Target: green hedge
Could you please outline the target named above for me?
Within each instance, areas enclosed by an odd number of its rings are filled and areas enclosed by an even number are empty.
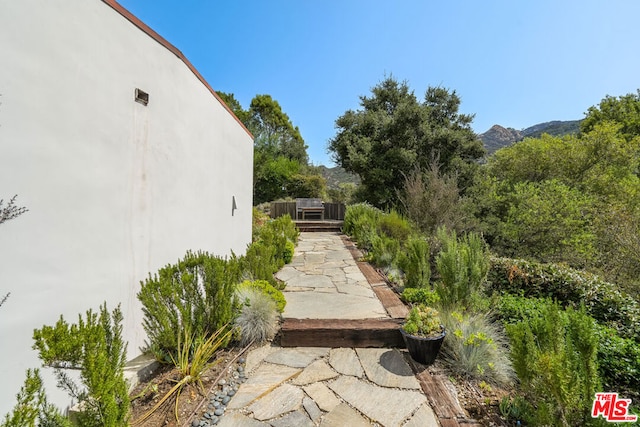
[[[235,257],[227,260],[202,252],[188,252],[183,259],[172,265],[168,265],[140,284],[141,288],[137,296],[143,306],[143,326],[149,338],[151,349],[158,358],[165,358],[176,352],[182,331],[189,330],[196,336],[209,336],[233,319],[233,297],[236,285],[240,282],[241,274],[240,264]]]
[[[633,339],[640,342],[640,306],[637,301],[627,294],[623,292],[614,284],[606,282],[595,275],[556,264],[545,264],[516,259],[502,258],[491,258],[491,266],[487,277],[489,289],[501,293],[521,294],[527,297],[551,298],[566,306],[577,306],[584,304],[588,314],[600,323],[613,328],[619,332],[621,336]]]

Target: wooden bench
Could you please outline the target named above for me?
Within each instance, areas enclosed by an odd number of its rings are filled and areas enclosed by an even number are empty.
[[[296,219],[300,219],[305,220],[308,213],[316,214],[320,214],[320,219],[324,221],[324,205],[321,199],[315,198],[296,198]]]

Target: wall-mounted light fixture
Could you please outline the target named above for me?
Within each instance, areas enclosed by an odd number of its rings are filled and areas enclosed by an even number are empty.
[[[232,196],[232,216],[234,216],[234,213],[237,208],[237,206],[235,196]]]
[[[144,105],[148,105],[149,99],[149,94],[145,92],[138,88],[136,88],[135,91],[135,98],[134,96],[135,101]]]

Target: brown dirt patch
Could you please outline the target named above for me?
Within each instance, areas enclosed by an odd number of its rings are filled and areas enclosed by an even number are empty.
[[[216,356],[216,364],[203,374],[201,379],[204,392],[198,384],[189,384],[184,386],[178,398],[178,422],[175,415],[176,396],[174,395],[157,408],[144,422],[137,423],[137,421],[154,408],[158,403],[176,384],[182,378],[175,367],[168,365],[162,366],[158,372],[147,381],[138,384],[131,394],[131,414],[130,419],[132,427],[150,427],[167,426],[174,427],[190,425],[193,415],[199,419],[207,408],[206,402],[202,404],[208,397],[211,390],[217,390],[219,379],[224,379],[228,381],[236,364],[234,362],[242,353],[246,353],[245,349],[238,347],[230,347],[218,352]]]

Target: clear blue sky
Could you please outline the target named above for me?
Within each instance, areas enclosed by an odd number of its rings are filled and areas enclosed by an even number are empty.
[[[328,140],[335,135],[334,121],[348,109],[358,109],[359,95],[366,95],[386,74],[407,82],[421,99],[428,86],[442,86],[456,91],[462,99],[461,112],[475,115],[473,129],[480,134],[495,124],[521,129],[544,121],[581,119],[589,106],[597,104],[606,95],[618,96],[633,92],[640,86],[640,0],[540,0],[534,1],[502,0],[498,1],[362,0],[227,0],[120,0],[121,4],[183,52],[215,90],[233,93],[246,109],[255,94],[269,94],[278,101],[307,142],[310,159],[315,164],[333,165],[326,149]]]

